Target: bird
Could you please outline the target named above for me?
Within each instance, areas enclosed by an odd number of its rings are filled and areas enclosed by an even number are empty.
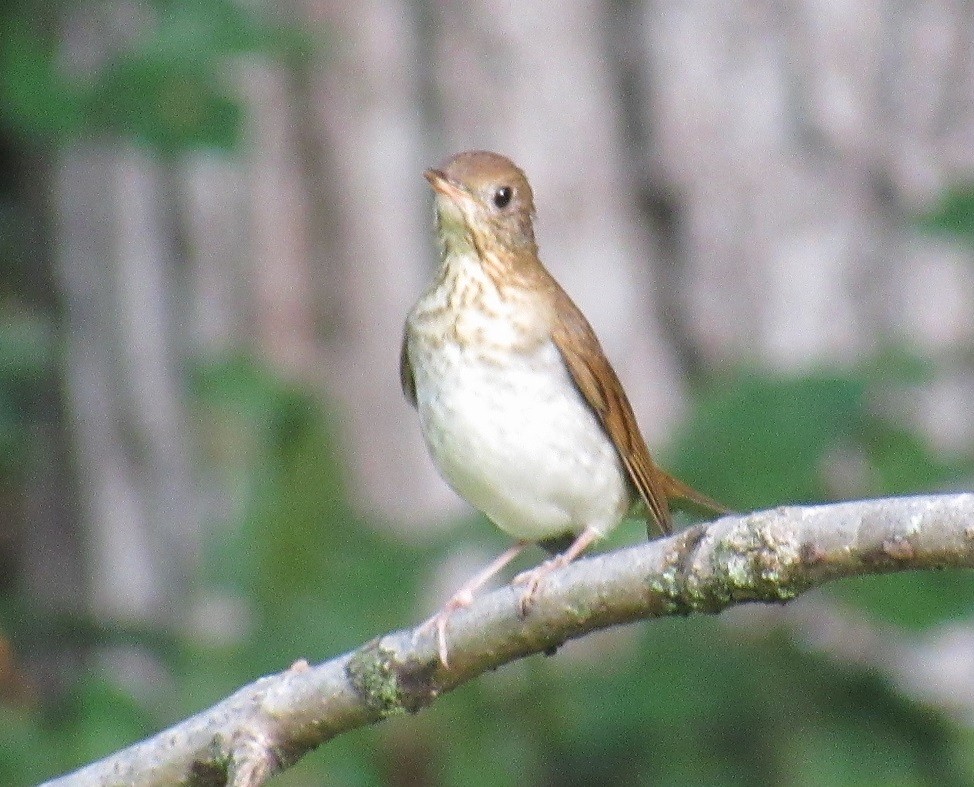
[[[471,604],[475,594],[531,543],[539,543],[555,555],[513,580],[523,588],[517,607],[522,617],[528,614],[539,587],[551,572],[566,565],[615,528],[638,503],[645,507],[648,534],[653,523],[664,535],[673,532],[669,498],[719,513],[727,509],[655,465],[622,385],[586,317],[540,261],[534,233],[534,196],[525,173],[507,157],[490,151],[460,152],[423,174],[433,189],[440,263],[438,273],[406,317],[400,360],[400,379],[405,396],[418,412],[421,432],[436,467],[450,486],[516,542],[461,588],[418,632],[436,629],[438,657],[445,668],[449,666],[446,627],[452,613]]]

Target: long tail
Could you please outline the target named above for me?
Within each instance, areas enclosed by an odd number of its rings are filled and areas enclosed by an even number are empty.
[[[707,513],[722,514],[729,513],[730,509],[709,497],[699,492],[674,476],[657,467],[658,476],[662,483],[667,498],[681,501],[690,504],[694,509],[699,509],[701,513]]]

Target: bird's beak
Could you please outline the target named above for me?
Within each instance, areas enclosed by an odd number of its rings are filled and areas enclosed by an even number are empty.
[[[458,205],[470,201],[470,196],[465,190],[450,180],[442,171],[434,169],[429,169],[424,172],[424,177],[428,180],[434,191],[449,198]]]

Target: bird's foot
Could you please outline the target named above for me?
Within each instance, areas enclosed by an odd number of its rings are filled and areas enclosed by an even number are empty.
[[[534,568],[517,575],[512,582],[513,585],[523,585],[524,589],[518,601],[518,613],[521,618],[526,617],[534,603],[534,598],[540,585],[551,573],[567,564],[563,554],[553,557]]]
[[[416,629],[413,640],[435,628],[437,633],[438,651],[440,660],[444,668],[449,668],[446,638],[446,625],[450,616],[456,611],[470,606],[476,592],[482,588],[501,570],[524,550],[528,542],[520,541],[510,547],[461,588],[443,607],[440,611]]]
[[[420,637],[435,629],[437,637],[437,645],[439,660],[444,668],[449,668],[446,635],[446,625],[451,615],[458,610],[469,607],[473,599],[473,592],[467,589],[463,589],[456,594],[434,615],[423,623],[415,630],[414,641]]]
[[[574,540],[567,550],[551,558],[535,568],[522,573],[515,577],[513,584],[526,586],[518,602],[518,610],[521,617],[526,617],[533,603],[537,591],[541,583],[554,571],[564,567],[571,563],[601,536],[601,531],[591,526],[587,526]]]

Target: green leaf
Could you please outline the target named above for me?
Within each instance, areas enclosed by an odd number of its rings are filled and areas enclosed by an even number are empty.
[[[239,144],[244,108],[231,83],[233,59],[254,53],[296,68],[318,44],[298,29],[271,21],[266,13],[229,0],[154,0],[155,18],[145,19],[138,33],[123,43],[113,42],[94,72],[71,76],[62,70],[61,43],[46,30],[60,30],[61,19],[40,25],[33,5],[0,16],[0,119],[33,143],[38,138],[60,144],[82,133],[109,133],[134,139],[165,154],[207,147],[230,149]]]
[[[111,129],[120,135],[133,137],[165,153],[173,153],[183,149],[210,147],[229,149],[238,144],[243,112],[239,104],[222,92],[204,63],[198,61],[176,60],[155,56],[119,58],[103,72],[92,88],[87,100],[87,110],[90,121],[96,126]]]
[[[920,228],[930,232],[939,232],[957,236],[968,242],[974,242],[974,184],[960,184],[949,189],[942,197],[932,211],[918,218],[917,223]]]
[[[25,19],[0,17],[0,115],[0,120],[20,134],[29,137],[39,136],[48,140],[64,140],[79,132],[86,122],[81,94],[61,73],[53,44],[38,34]]]

